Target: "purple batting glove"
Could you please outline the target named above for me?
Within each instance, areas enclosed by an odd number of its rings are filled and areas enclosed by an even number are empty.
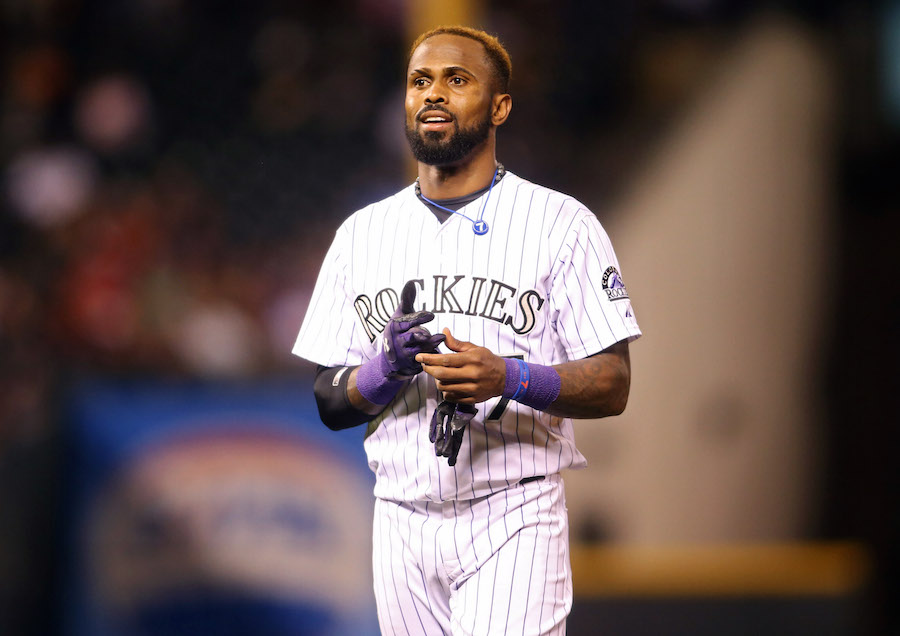
[[[386,326],[382,335],[382,349],[379,362],[382,373],[389,379],[408,379],[422,371],[422,365],[414,360],[418,353],[435,353],[438,345],[446,339],[444,334],[433,335],[421,325],[434,319],[434,314],[427,311],[415,312],[413,307],[416,294],[415,282],[410,281],[405,284],[401,294],[401,300],[391,319]]]
[[[433,414],[429,434],[429,441],[436,444],[436,454],[441,455],[437,450],[438,438],[444,439],[445,425],[452,416],[455,411],[455,403],[447,401],[441,401]],[[441,444],[445,443],[442,440]]]
[[[384,330],[382,337],[382,349],[380,353],[360,366],[357,375],[357,388],[362,396],[371,403],[379,405],[388,404],[402,387],[405,381],[422,371],[422,366],[414,360],[417,353],[436,353],[436,348],[445,338],[444,334],[433,335],[421,325],[434,319],[434,314],[425,311],[415,312],[414,307],[416,293],[415,282],[408,281],[401,292],[401,301]]]
[[[435,446],[435,455],[447,457],[449,466],[455,465],[466,429],[477,412],[477,408],[471,405],[456,403],[448,401],[442,401],[435,410],[432,418],[429,439]]]

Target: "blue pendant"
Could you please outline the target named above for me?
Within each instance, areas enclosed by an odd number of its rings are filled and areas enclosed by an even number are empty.
[[[483,235],[487,233],[489,229],[488,225],[484,220],[479,220],[473,223],[473,230],[476,235]]]

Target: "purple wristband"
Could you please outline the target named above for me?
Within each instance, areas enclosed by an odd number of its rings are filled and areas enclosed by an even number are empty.
[[[504,389],[501,397],[511,399],[519,387],[520,369],[517,358],[504,358],[506,369],[506,376]]]
[[[544,410],[558,398],[561,387],[561,379],[558,373],[553,367],[530,363],[514,358],[506,358],[506,379],[502,397],[512,399],[537,410]]]
[[[364,398],[373,404],[382,405],[388,404],[395,396],[403,385],[405,380],[389,380],[381,370],[380,360],[382,356],[378,356],[360,366],[356,378],[357,389]]]

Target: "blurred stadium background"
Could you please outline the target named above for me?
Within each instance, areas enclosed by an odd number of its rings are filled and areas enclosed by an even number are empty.
[[[896,634],[900,475],[896,467],[900,344],[900,195],[897,185],[900,120],[900,1],[657,0],[597,2],[529,0],[371,0],[216,2],[204,0],[1,0],[0,10],[0,633],[13,635],[252,634],[375,634],[369,576],[370,482],[357,430],[333,435],[316,422],[309,367],[288,354],[332,233],[350,212],[407,184],[412,173],[402,133],[402,73],[411,36],[438,23],[465,22],[497,33],[512,53],[514,110],[499,138],[500,161],[522,176],[577,196],[595,211],[613,237],[645,336],[632,347],[634,378],[631,402],[622,418],[577,425],[590,469],[567,475],[576,600],[569,631],[574,634]]]

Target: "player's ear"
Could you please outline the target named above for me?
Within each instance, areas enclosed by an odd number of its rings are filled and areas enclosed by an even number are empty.
[[[505,122],[511,110],[512,104],[512,100],[509,94],[494,93],[492,100],[491,120],[492,126],[500,126]]]

